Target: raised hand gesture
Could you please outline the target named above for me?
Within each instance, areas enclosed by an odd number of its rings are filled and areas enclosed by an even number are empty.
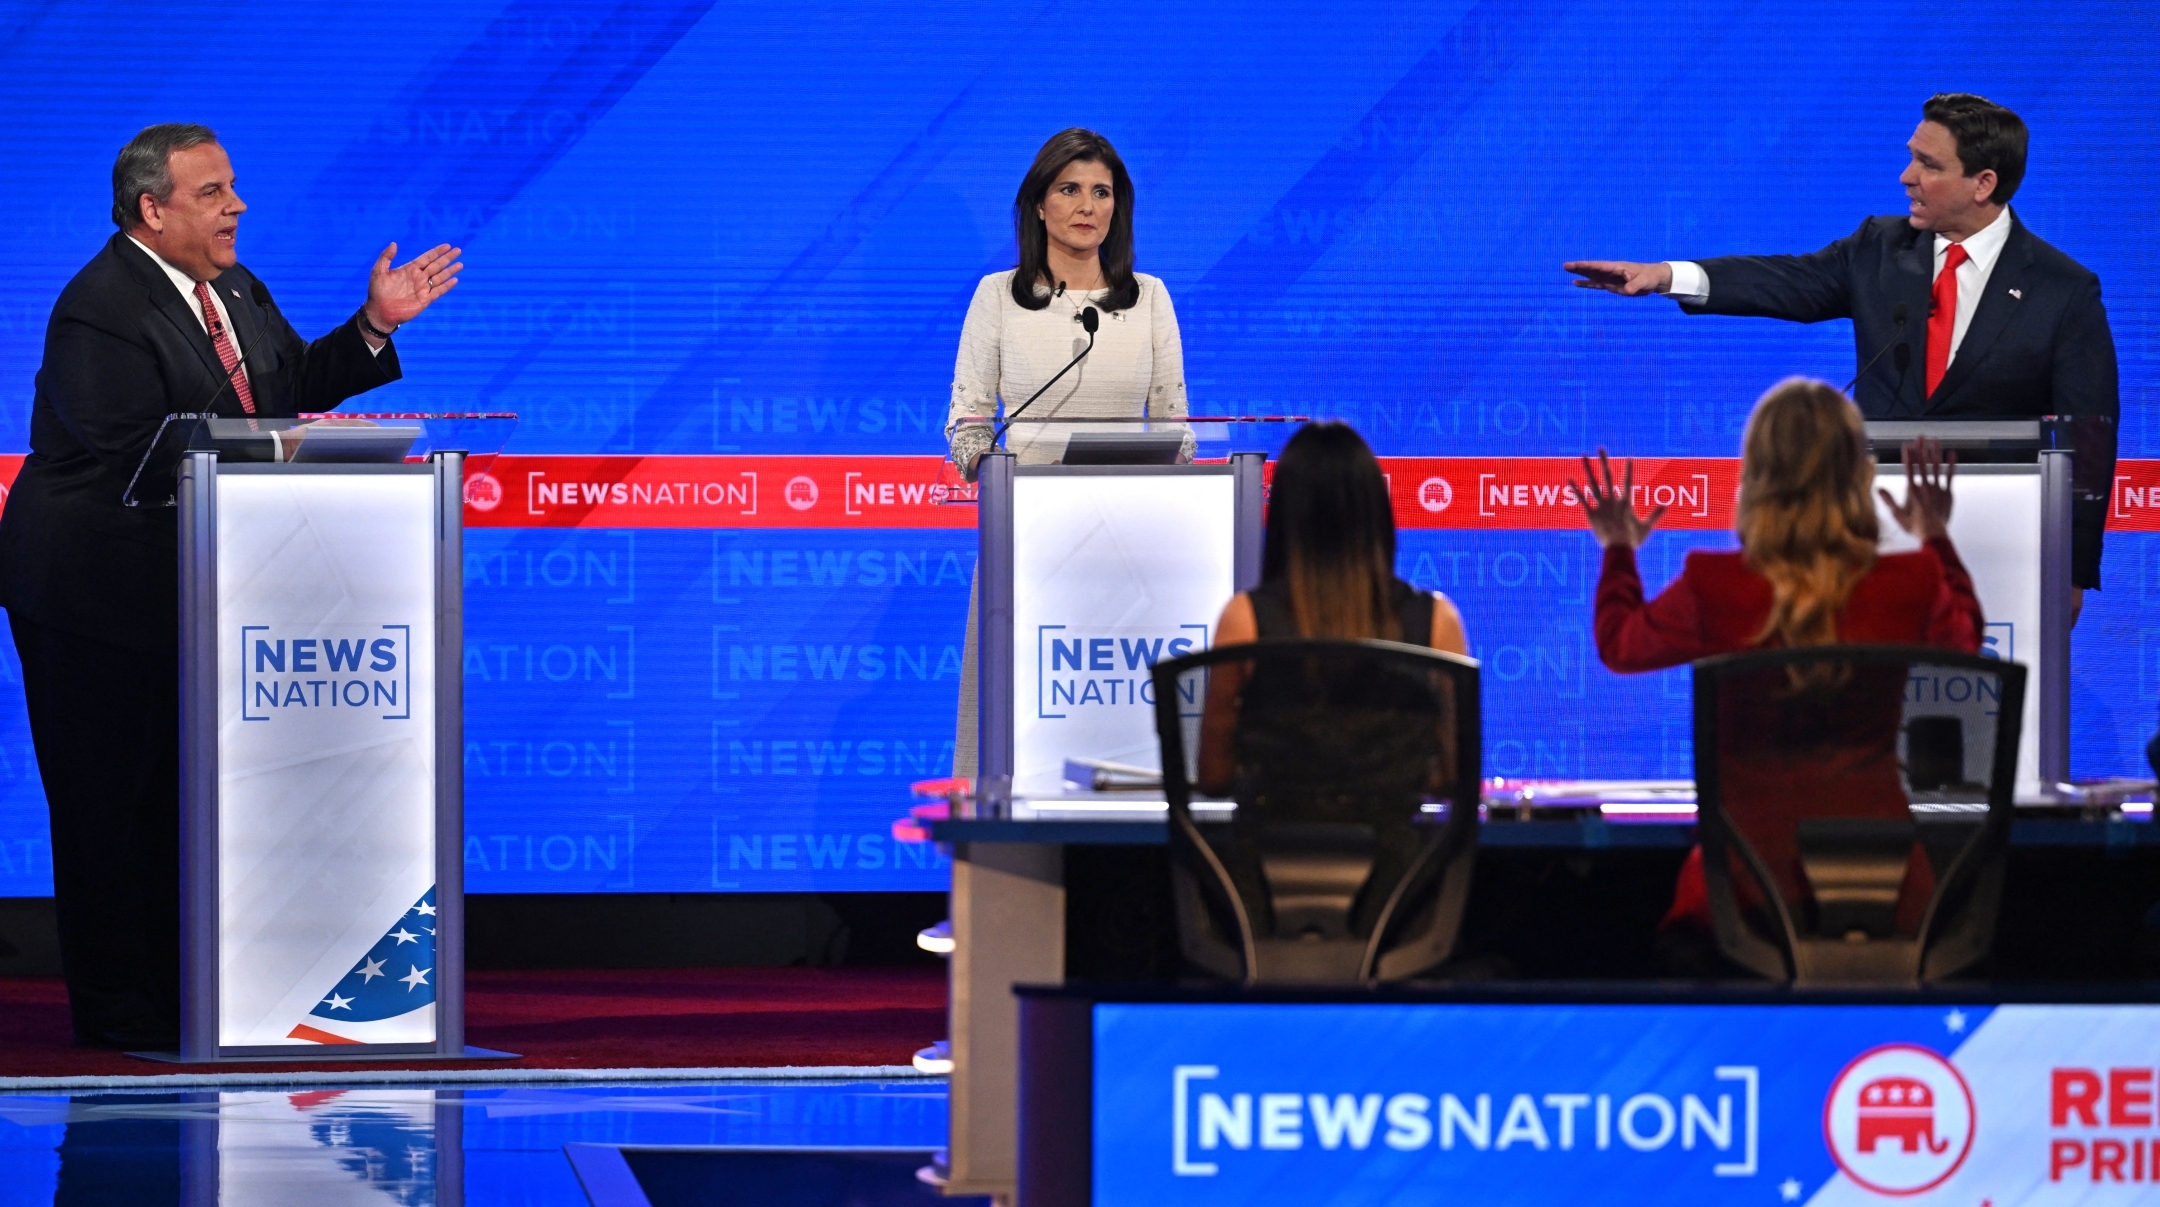
[[[1946,457],[1938,439],[1922,436],[1905,444],[1901,452],[1907,482],[1906,501],[1900,505],[1886,490],[1878,488],[1879,497],[1900,527],[1923,542],[1946,535],[1953,504],[1951,486],[1957,459],[1953,450]]]
[[[462,264],[457,258],[462,250],[442,244],[399,267],[390,267],[398,246],[393,242],[383,251],[371,269],[366,315],[368,321],[382,331],[390,331],[416,317],[438,298],[455,286]]]
[[[1600,447],[1598,466],[1593,466],[1586,454],[1582,459],[1587,483],[1570,483],[1583,507],[1594,536],[1604,548],[1620,544],[1632,549],[1641,545],[1668,508],[1660,506],[1646,518],[1637,516],[1632,507],[1633,481],[1633,459],[1626,462],[1624,482],[1616,484],[1606,450]],[[1599,466],[1603,472],[1602,487],[1599,481]]]
[[[1573,261],[1563,264],[1563,269],[1582,278],[1571,283],[1578,287],[1603,290],[1627,296],[1640,296],[1666,292],[1672,285],[1672,270],[1667,262],[1645,263],[1610,261]]]

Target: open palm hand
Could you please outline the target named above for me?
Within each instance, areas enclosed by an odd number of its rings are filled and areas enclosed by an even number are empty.
[[[462,250],[443,243],[399,267],[390,267],[398,246],[393,241],[381,254],[371,269],[367,306],[368,320],[383,331],[390,331],[416,317],[438,298],[456,286],[463,265],[457,260]]]
[[[1593,534],[1602,546],[1623,545],[1632,549],[1641,545],[1668,508],[1661,506],[1646,517],[1637,516],[1633,507],[1633,462],[1630,458],[1625,465],[1624,480],[1616,482],[1606,450],[1600,447],[1597,466],[1585,455],[1582,460],[1587,482],[1571,484],[1583,506]]]

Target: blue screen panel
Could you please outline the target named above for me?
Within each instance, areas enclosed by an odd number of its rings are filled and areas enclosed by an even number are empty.
[[[1101,1204],[1281,1203],[1384,1205],[1466,1201],[1492,1204],[1597,1203],[2138,1202],[2152,1193],[2151,1081],[2139,1038],[2154,1020],[2149,1006],[1966,1005],[1948,1000],[1925,1005],[1254,1004],[1098,1004],[1093,1008],[1092,1201]]]
[[[2160,277],[2120,167],[2160,153],[2150,104],[2160,17],[2150,4],[1845,3],[1767,8],[1734,0],[1663,10],[1617,0],[1404,4],[1169,3],[1089,22],[979,1],[818,4],[771,11],[692,2],[394,2],[351,11],[235,3],[21,5],[0,12],[0,99],[20,118],[22,220],[0,228],[0,451],[27,449],[30,402],[52,299],[107,238],[112,156],[145,123],[194,119],[219,129],[248,202],[240,253],[308,336],[350,316],[382,247],[463,246],[465,282],[397,337],[407,377],[367,400],[379,408],[515,410],[525,417],[510,451],[528,454],[937,453],[961,315],[980,275],[1012,265],[1011,194],[1043,138],[1075,123],[1107,133],[1133,171],[1138,267],[1165,280],[1180,315],[1191,401],[1200,410],[1344,416],[1396,455],[1731,455],[1753,398],[1794,371],[1844,381],[1855,362],[1849,326],[1706,317],[1568,288],[1562,260],[1811,250],[1900,205],[1904,144],[1929,93],[1971,89],[2018,109],[2034,133],[2017,219],[2100,275],[2121,365],[2125,456],[2160,456],[2149,413],[2160,355]],[[909,780],[944,772],[965,582],[857,584],[721,589],[733,554],[903,557],[915,535],[475,532],[470,576],[469,866],[476,891],[929,888],[942,874],[881,839]],[[1592,550],[1567,533],[1405,534],[1404,573],[1454,596],[1490,671],[1488,766],[1506,774],[1678,775],[1687,769],[1685,673],[1620,680],[1596,667],[1586,631]],[[2073,772],[2138,775],[2160,695],[2160,588],[2147,588],[2150,535],[2119,533],[2076,639]],[[15,684],[0,672],[0,894],[50,891],[43,809]],[[1703,537],[1663,534],[1645,554],[1653,586]],[[799,651],[794,680],[771,678],[781,648],[817,649],[825,679]],[[969,541],[946,533],[920,542],[965,563]],[[1047,88],[1041,63],[1090,65]],[[172,48],[216,46],[212,66]]]

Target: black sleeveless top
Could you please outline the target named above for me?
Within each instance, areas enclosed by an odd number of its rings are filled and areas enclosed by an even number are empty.
[[[1274,579],[1249,592],[1260,640],[1295,639],[1299,634],[1286,582]],[[1414,646],[1429,647],[1431,643],[1434,597],[1397,578],[1393,580],[1392,600],[1402,631],[1401,642]]]

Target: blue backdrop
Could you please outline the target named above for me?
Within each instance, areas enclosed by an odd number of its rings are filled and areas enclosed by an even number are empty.
[[[2124,455],[2160,455],[2146,416],[2160,350],[2152,204],[2137,167],[2160,158],[2152,98],[2160,15],[2143,4],[1871,3],[1153,3],[1142,12],[964,1],[766,6],[562,2],[296,5],[230,0],[213,5],[0,4],[0,100],[15,114],[22,221],[0,225],[0,449],[22,449],[45,317],[56,292],[107,237],[111,158],[142,124],[193,119],[220,130],[249,203],[241,254],[310,335],[351,313],[381,245],[462,244],[469,267],[460,288],[399,338],[409,377],[374,400],[403,409],[509,409],[525,415],[514,452],[936,452],[959,321],[979,275],[1011,266],[1010,196],[1037,145],[1068,124],[1105,131],[1133,169],[1140,268],[1165,278],[1182,320],[1192,401],[1208,411],[1329,413],[1357,421],[1385,454],[1561,454],[1600,444],[1635,454],[1731,455],[1752,398],[1783,374],[1851,375],[1850,327],[1684,317],[1667,304],[1568,289],[1561,260],[1812,249],[1903,203],[1895,181],[1922,98],[1940,89],[1976,90],[2020,110],[2035,133],[2019,218],[2102,276],[2123,368]],[[964,533],[490,532],[470,538],[469,872],[474,891],[869,889],[942,886],[943,864],[884,836],[909,781],[946,769],[971,542]],[[1674,673],[1622,682],[1587,657],[1588,539],[1576,534],[1408,534],[1403,573],[1455,596],[1490,667],[1488,760],[1505,774],[1684,774],[1686,681]],[[2076,772],[2136,773],[2160,693],[2160,547],[2151,536],[2112,537],[2105,582],[2076,633]],[[41,799],[9,650],[0,663],[0,894],[50,891]],[[1695,535],[1654,538],[1647,570],[1668,577]]]

